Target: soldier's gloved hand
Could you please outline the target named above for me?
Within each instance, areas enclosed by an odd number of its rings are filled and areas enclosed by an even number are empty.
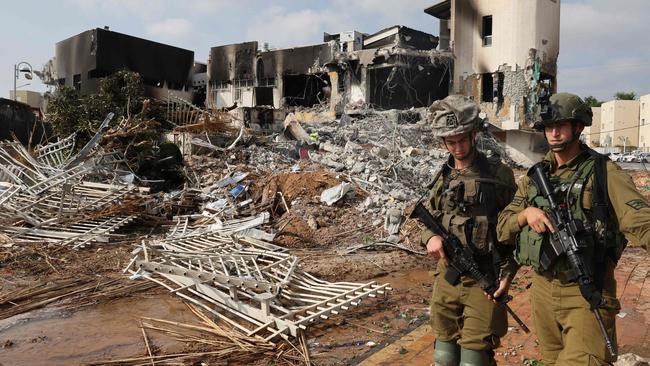
[[[440,258],[446,262],[447,260],[443,247],[443,238],[438,235],[433,235],[427,242],[426,249],[427,247],[427,254],[436,258]]]
[[[512,282],[512,279],[508,277],[504,278],[502,278],[499,282],[499,286],[497,290],[492,294],[488,294],[486,293],[487,296],[492,302],[497,303],[496,298],[498,298],[503,295],[507,295],[510,286]]]
[[[544,211],[538,208],[534,207],[528,207],[520,212],[517,217],[517,221],[520,227],[527,225],[539,234],[543,233],[547,231],[547,228],[550,232],[554,232],[554,230],[550,221],[550,220]]]

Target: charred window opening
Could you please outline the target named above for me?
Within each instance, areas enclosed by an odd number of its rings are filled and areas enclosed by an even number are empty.
[[[504,73],[500,72],[496,72],[497,82],[496,89],[495,89],[498,106],[500,107],[503,105],[504,101],[504,96],[503,92],[504,86],[505,76],[504,78]]]
[[[543,73],[540,73],[539,84],[540,91],[539,94],[539,100],[546,100],[553,94],[554,90],[554,77],[551,75]]]
[[[73,77],[73,87],[76,89],[74,90],[80,91],[81,89],[81,75],[79,74],[75,74]]]
[[[493,77],[491,73],[484,73],[481,77],[482,86],[481,101],[486,102],[492,103],[494,100],[494,81]]]
[[[283,93],[286,106],[297,106],[310,107],[320,103],[326,100],[328,96],[327,91],[330,86],[329,74],[323,73],[322,74],[296,75],[283,75]]]
[[[257,87],[254,89],[255,95],[255,106],[274,106],[273,99],[273,87]]]
[[[490,16],[484,16],[482,19],[482,34],[483,46],[491,46],[492,44],[492,27],[493,23],[492,19],[492,15],[488,15]]]
[[[256,74],[257,82],[259,86],[262,86],[263,81],[264,77],[264,64],[262,59],[258,59],[257,61],[256,68]]]
[[[106,77],[110,75],[110,73],[104,71],[99,69],[95,69],[90,71],[89,71],[87,75],[89,80],[90,79],[101,78]]]
[[[401,67],[397,66],[373,68],[368,70],[370,97],[370,104],[380,109],[401,109],[413,107],[423,107],[428,106],[434,101],[448,96],[449,80],[448,69],[441,69],[429,66],[418,65],[413,67]]]

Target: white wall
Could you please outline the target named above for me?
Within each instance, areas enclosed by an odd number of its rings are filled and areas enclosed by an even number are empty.
[[[458,88],[460,78],[471,74],[497,71],[500,65],[509,64],[513,69],[525,67],[530,48],[535,48],[542,62],[555,60],[559,53],[560,0],[482,0],[452,0],[452,31],[451,35],[455,58],[454,79]],[[492,46],[482,46],[482,18],[488,15],[493,17]]]

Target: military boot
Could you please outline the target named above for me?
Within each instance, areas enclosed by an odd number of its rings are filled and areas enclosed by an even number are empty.
[[[493,355],[493,351],[478,351],[462,348],[460,351],[460,361],[459,366],[489,366],[496,365]]]
[[[460,347],[454,342],[450,342],[440,341],[436,340],[435,343],[433,355],[434,361],[434,366],[458,366],[460,358]]]

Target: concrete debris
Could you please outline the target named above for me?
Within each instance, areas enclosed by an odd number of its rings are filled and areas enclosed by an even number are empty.
[[[632,353],[626,353],[618,356],[618,360],[612,364],[615,366],[650,366],[650,364],[647,360],[640,356]]]
[[[284,122],[285,134],[286,136],[305,143],[309,144],[313,142],[310,136],[300,124],[293,113],[289,113]]]
[[[351,189],[351,184],[347,182],[344,182],[336,186],[323,191],[320,197],[321,202],[325,203],[330,206],[342,199]]]

